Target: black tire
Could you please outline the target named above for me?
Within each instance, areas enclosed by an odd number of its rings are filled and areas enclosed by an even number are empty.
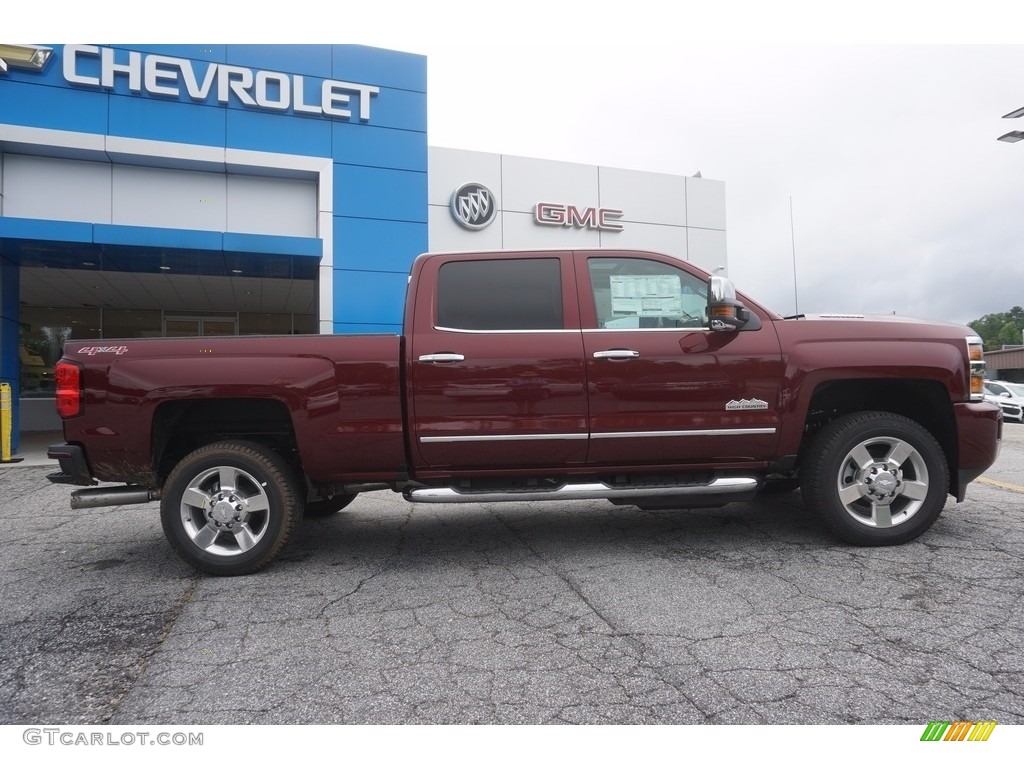
[[[340,494],[327,499],[319,499],[306,502],[304,513],[306,517],[314,518],[327,517],[340,511],[346,507],[355,500],[358,494]]]
[[[169,475],[163,489],[161,504],[161,519],[166,538],[182,559],[199,570],[218,576],[234,576],[254,573],[269,564],[288,541],[301,515],[301,503],[294,474],[288,465],[278,454],[261,444],[239,441],[224,441],[205,446],[186,456]]]
[[[944,453],[933,435],[916,422],[896,414],[872,411],[855,413],[839,418],[825,426],[813,440],[805,454],[801,473],[804,501],[834,534],[847,543],[864,546],[878,546],[902,544],[924,533],[938,518],[944,507],[949,486],[949,471]]]
[[[800,488],[802,481],[798,478],[775,478],[766,480],[759,492],[766,495],[779,495],[793,492]]]

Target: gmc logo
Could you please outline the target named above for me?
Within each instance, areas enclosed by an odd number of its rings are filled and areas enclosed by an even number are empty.
[[[609,231],[619,231],[623,230],[623,225],[614,220],[623,217],[623,211],[619,209],[588,207],[580,210],[576,206],[542,202],[536,204],[534,213],[536,222],[543,225],[594,229]]]

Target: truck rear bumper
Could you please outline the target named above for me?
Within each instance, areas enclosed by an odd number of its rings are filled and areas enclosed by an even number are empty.
[[[958,440],[958,457],[957,486],[955,493],[958,502],[964,499],[967,485],[978,477],[996,461],[1001,446],[1003,422],[1000,407],[987,402],[954,404],[954,414],[956,419]]]
[[[83,447],[75,444],[66,443],[49,446],[47,454],[48,458],[58,460],[61,471],[47,475],[47,479],[52,483],[78,485],[98,485],[97,481],[93,477],[88,465]]]

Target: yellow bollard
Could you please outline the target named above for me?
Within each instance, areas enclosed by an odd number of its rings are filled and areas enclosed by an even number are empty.
[[[7,383],[0,383],[0,463],[11,463],[20,462],[22,458],[11,458],[12,414],[13,403],[11,385]]]

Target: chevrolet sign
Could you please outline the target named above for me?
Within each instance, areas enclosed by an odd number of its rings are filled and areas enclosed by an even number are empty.
[[[183,91],[194,101],[201,102],[213,99],[227,105],[232,98],[244,106],[273,111],[312,115],[323,115],[351,120],[355,111],[360,122],[371,121],[371,99],[380,93],[379,87],[337,80],[323,80],[318,87],[308,88],[304,76],[203,61],[198,72],[194,61],[177,57],[128,51],[126,61],[123,53],[112,48],[89,45],[64,45],[63,76],[66,81],[75,85],[113,89],[117,77],[126,78],[130,92],[165,97],[180,97]],[[99,74],[86,74],[88,59],[98,59]]]

